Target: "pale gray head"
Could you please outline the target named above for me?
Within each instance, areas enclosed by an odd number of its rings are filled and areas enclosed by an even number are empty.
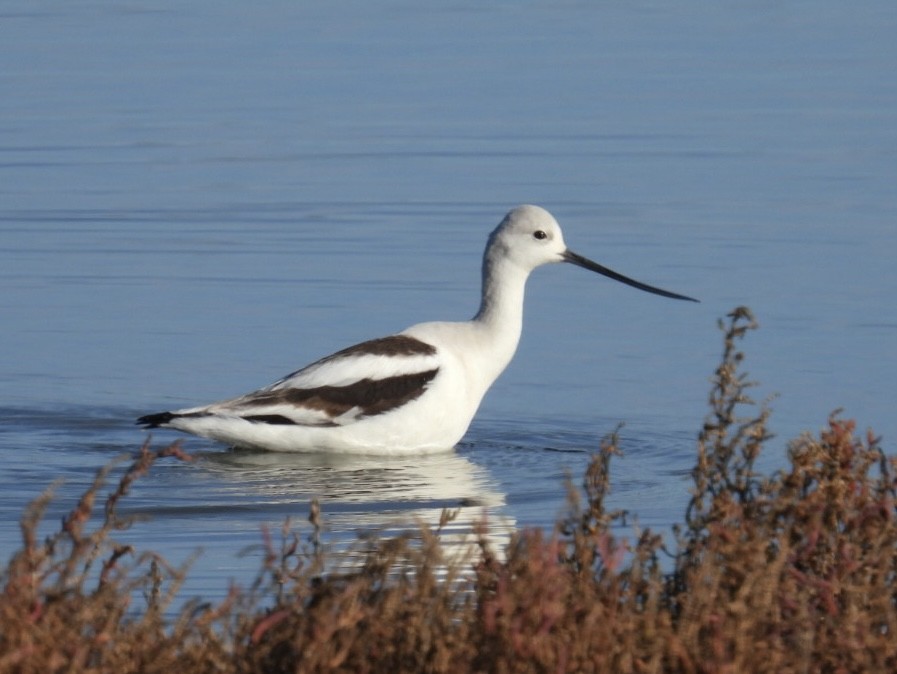
[[[697,302],[694,298],[671,292],[636,281],[573,252],[566,246],[559,224],[547,210],[535,205],[522,205],[510,211],[490,236],[486,253],[487,259],[495,261],[499,258],[513,263],[527,272],[547,263],[567,262],[595,272],[641,290],[666,297]]]

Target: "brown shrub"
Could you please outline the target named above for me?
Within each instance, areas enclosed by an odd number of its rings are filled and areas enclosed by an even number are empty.
[[[254,583],[214,604],[189,604],[172,617],[169,612],[187,569],[171,568],[156,555],[115,544],[113,533],[129,524],[116,516],[116,504],[159,457],[189,458],[175,445],[154,452],[146,444],[105,502],[102,521],[91,529],[96,501],[110,469],[103,469],[55,534],[38,543],[36,529],[53,494],[50,489],[26,509],[22,521],[23,542],[0,576],[0,674],[11,672],[225,672],[497,672],[897,672],[895,459],[884,455],[872,434],[857,438],[854,423],[832,416],[819,437],[806,435],[789,444],[789,467],[770,475],[757,474],[754,463],[768,438],[766,405],[750,417],[739,416],[752,405],[737,343],[756,325],[749,311],[740,307],[723,323],[724,349],[710,396],[710,413],[699,436],[691,502],[676,532],[676,548],[667,554],[660,537],[648,530],[636,533],[632,543],[613,535],[623,524],[623,513],[607,510],[611,458],[618,453],[616,433],[604,441],[588,467],[581,490],[569,486],[569,514],[550,532],[530,528],[515,534],[503,557],[493,555],[483,534],[479,559],[446,560],[438,536],[453,514],[446,512],[435,531],[423,526],[416,535],[358,541],[362,563],[346,574],[321,552],[318,504],[312,503],[310,543],[305,544],[288,521],[278,535],[263,531],[264,561]],[[139,609],[131,599],[141,594],[147,598]]]

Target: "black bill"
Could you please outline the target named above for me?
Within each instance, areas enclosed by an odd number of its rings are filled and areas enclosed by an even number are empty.
[[[575,253],[567,249],[562,256],[564,261],[598,273],[607,277],[641,290],[658,295],[670,298],[695,302],[700,302],[697,299],[668,291],[642,283],[618,273],[612,270]]]

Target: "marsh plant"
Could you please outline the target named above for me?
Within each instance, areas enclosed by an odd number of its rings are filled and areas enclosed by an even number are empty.
[[[395,538],[371,537],[359,543],[363,561],[346,573],[321,550],[319,508],[312,503],[309,528],[301,531],[288,522],[279,530],[261,532],[262,564],[257,576],[244,587],[234,584],[220,602],[175,602],[187,568],[173,568],[155,553],[117,544],[116,531],[137,524],[118,517],[117,507],[133,483],[159,460],[191,460],[176,444],[156,450],[145,444],[105,499],[100,497],[111,471],[104,468],[54,533],[39,541],[37,531],[53,495],[52,488],[27,507],[21,521],[22,543],[2,571],[0,594],[0,673],[101,672],[266,672],[501,672],[897,672],[897,542],[895,458],[885,456],[873,434],[858,435],[854,422],[833,416],[818,436],[805,435],[789,443],[787,468],[767,475],[756,471],[756,461],[768,439],[769,408],[752,402],[739,344],[756,325],[748,309],[738,308],[722,324],[724,352],[713,377],[709,413],[699,433],[690,500],[670,546],[648,529],[624,536],[624,513],[608,509],[612,463],[620,449],[616,433],[601,442],[579,487],[568,485],[568,514],[551,530],[527,529],[517,532],[504,552],[491,549],[483,527],[478,554],[462,560],[445,558],[438,537],[453,513],[446,511],[438,527]]]

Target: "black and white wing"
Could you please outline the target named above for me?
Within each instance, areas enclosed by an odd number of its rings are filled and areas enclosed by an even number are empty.
[[[335,353],[291,374],[267,387],[240,397],[200,407],[148,415],[140,418],[137,423],[150,428],[170,425],[176,419],[216,416],[241,418],[247,421],[280,425],[321,426],[340,426],[397,409],[421,396],[439,372],[439,354],[434,346],[411,336],[401,334],[364,342]]]

